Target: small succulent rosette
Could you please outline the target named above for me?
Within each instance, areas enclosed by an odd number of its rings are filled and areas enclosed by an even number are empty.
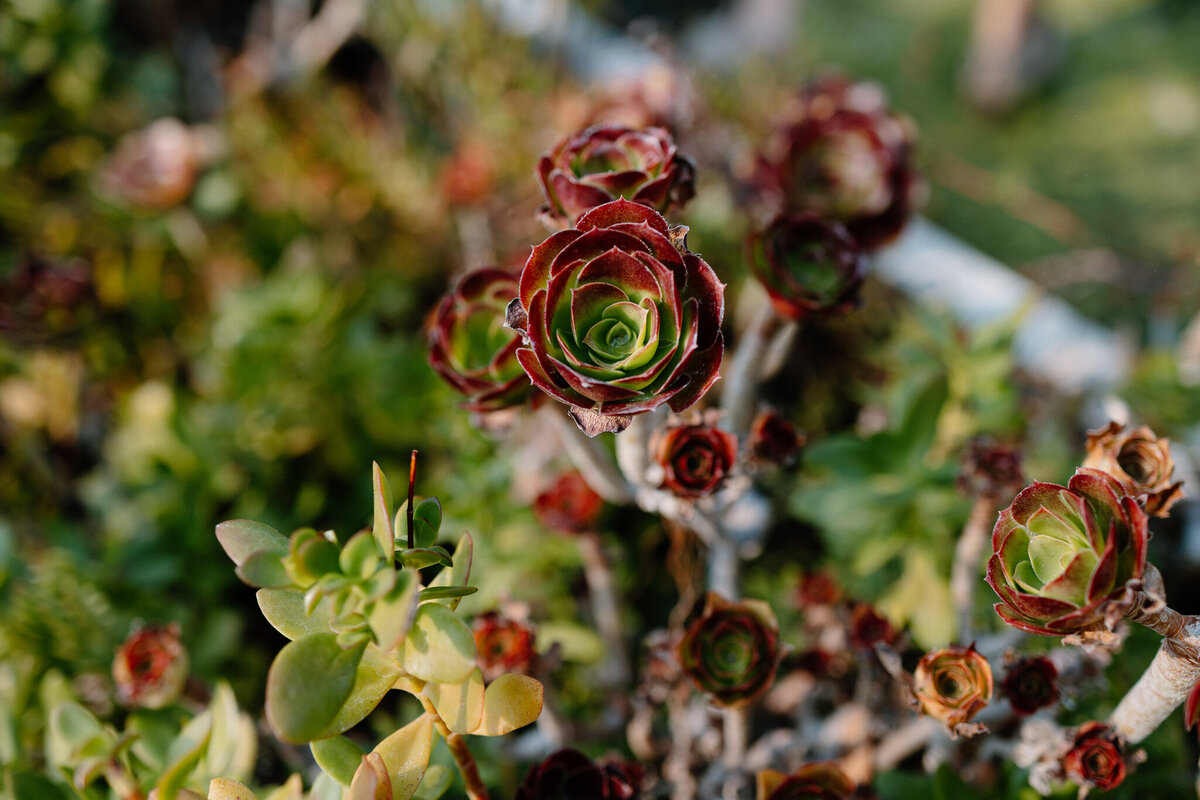
[[[1110,790],[1122,783],[1127,773],[1128,764],[1123,743],[1113,729],[1107,724],[1093,721],[1081,725],[1076,731],[1069,749],[1061,759],[1061,767],[1067,779],[1086,789]]]
[[[756,774],[756,800],[850,800],[855,794],[855,785],[834,762],[821,762],[804,765],[790,775],[774,770],[763,770]]]
[[[533,249],[521,275],[518,298],[508,308],[508,324],[523,335],[526,343],[516,351],[518,359],[537,389],[570,406],[572,416],[587,435],[624,430],[633,416],[666,405],[678,413],[696,403],[717,378],[723,350],[724,286],[707,263],[684,247],[682,228],[671,228],[657,211],[623,199],[593,208],[580,219],[575,229],[557,232]]]
[[[1018,660],[1009,667],[1001,683],[1000,692],[1009,701],[1012,711],[1019,716],[1028,716],[1043,708],[1054,706],[1060,700],[1060,691],[1058,679],[1058,671],[1051,659],[1041,656],[1030,656]]]
[[[180,639],[180,629],[177,623],[166,625],[150,625],[134,630],[117,651],[111,668],[119,702],[128,707],[158,709],[170,704],[180,696],[189,675],[188,657]]]
[[[694,195],[695,168],[690,160],[677,154],[673,137],[663,128],[635,129],[616,124],[600,124],[562,139],[549,154],[539,160],[536,173],[547,201],[538,212],[548,226],[554,229],[570,228],[585,213],[594,207],[622,198],[647,206],[661,213],[680,207]]]
[[[878,644],[891,645],[897,638],[896,632],[887,618],[878,613],[871,604],[863,602],[857,602],[851,610],[848,626],[848,637],[851,644],[855,647],[861,649],[869,649]]]
[[[678,644],[678,654],[683,671],[697,689],[708,694],[718,704],[725,707],[739,707],[747,704],[763,694],[772,684],[783,654],[778,635],[778,624],[769,606],[760,600],[743,600],[733,604],[714,592],[709,592],[702,612],[690,625]]]
[[[451,386],[466,397],[465,408],[483,414],[523,405],[529,400],[533,392],[530,382],[515,355],[521,338],[505,324],[505,308],[517,294],[518,284],[516,276],[497,268],[485,267],[465,274],[442,299],[431,315],[427,325],[430,366]]]
[[[594,531],[604,507],[603,498],[595,492],[579,472],[573,471],[562,475],[535,497],[532,507],[535,516],[542,525],[556,532],[567,534],[582,534]]]
[[[912,692],[922,713],[945,724],[952,733],[969,734],[981,732],[966,724],[990,702],[993,694],[993,675],[988,661],[971,646],[967,648],[952,646],[945,649],[929,652],[922,657],[913,673]]]
[[[845,225],[860,247],[871,251],[896,237],[911,215],[919,185],[910,155],[915,132],[912,122],[888,110],[882,90],[871,84],[857,84],[838,79],[827,79],[810,86],[793,99],[760,159],[758,185],[776,212],[810,212]]]
[[[752,423],[748,439],[748,449],[751,457],[758,462],[786,466],[790,465],[796,460],[797,454],[807,441],[805,435],[797,429],[795,425],[776,409],[765,409],[756,415]]]
[[[636,766],[613,761],[598,764],[579,751],[565,747],[555,752],[530,769],[515,796],[515,800],[632,800],[640,796],[642,770]]]
[[[491,610],[476,617],[472,626],[476,649],[476,659],[485,681],[489,682],[506,673],[527,673],[535,657],[533,631],[523,623]]]
[[[662,472],[662,487],[678,497],[693,500],[713,494],[725,484],[736,462],[738,450],[737,436],[710,424],[675,424],[660,432],[655,445],[655,459]]]
[[[1107,427],[1089,433],[1087,439],[1087,452],[1083,466],[1101,470],[1113,476],[1129,494],[1138,495],[1147,513],[1160,517],[1167,517],[1171,506],[1182,498],[1182,482],[1172,480],[1175,465],[1170,452],[1169,440],[1157,437],[1149,427],[1142,426],[1127,430],[1117,422],[1111,422]]]
[[[1079,468],[1066,487],[1040,482],[1025,488],[1001,514],[993,532],[993,554],[988,562],[986,580],[1002,601],[994,607],[1003,620],[1014,627],[1036,634],[1063,636],[1103,628],[1109,604],[1123,597],[1128,581],[1140,581],[1146,566],[1148,520],[1144,511],[1112,476],[1096,469]]]
[[[1022,469],[1023,454],[1019,448],[992,440],[988,437],[978,437],[970,440],[963,454],[961,467],[956,483],[964,493],[976,497],[981,496],[991,498],[1010,497],[1026,485]]]
[[[866,258],[843,224],[829,221],[814,213],[787,213],[777,217],[761,231],[751,235],[747,241],[748,262],[755,276],[765,288],[776,311],[787,319],[799,319],[848,311],[856,305],[867,269]]]

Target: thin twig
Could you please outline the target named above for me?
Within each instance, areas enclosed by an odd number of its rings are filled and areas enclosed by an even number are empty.
[[[723,372],[723,385],[721,397],[721,406],[728,429],[743,440],[748,432],[756,409],[764,352],[777,327],[783,322],[764,295],[755,317],[742,333],[732,356]]]
[[[634,491],[606,452],[602,452],[596,440],[586,437],[556,403],[544,410],[543,417],[550,420],[568,457],[591,488],[607,501],[621,505],[633,503],[635,499]]]
[[[621,629],[619,607],[613,584],[612,571],[604,552],[600,538],[596,533],[584,533],[579,538],[579,547],[593,615],[607,652],[601,672],[602,682],[606,687],[624,689],[630,680],[631,672],[626,643]],[[620,700],[625,700],[622,692]]]
[[[972,622],[975,589],[980,581],[981,556],[996,510],[996,500],[993,494],[985,492],[976,497],[969,516],[956,545],[950,583],[950,589],[953,605],[957,609],[958,623],[958,641],[965,645],[973,640]]]

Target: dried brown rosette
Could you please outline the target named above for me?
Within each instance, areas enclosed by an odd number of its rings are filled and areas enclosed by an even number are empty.
[[[679,497],[694,499],[712,494],[725,483],[736,460],[738,446],[737,437],[712,425],[702,424],[670,426],[659,435],[656,450],[656,460],[663,470],[663,487]]]
[[[1087,439],[1087,454],[1082,466],[1101,470],[1113,476],[1129,494],[1138,495],[1147,513],[1162,517],[1168,516],[1171,506],[1182,498],[1182,481],[1172,482],[1174,466],[1168,439],[1157,437],[1149,427],[1141,426],[1128,430],[1115,421],[1102,429],[1089,432]]]
[[[850,800],[856,790],[854,784],[834,762],[821,762],[804,765],[790,775],[774,770],[763,770],[756,774],[756,800]]]
[[[1107,724],[1093,721],[1084,724],[1078,728],[1070,749],[1062,758],[1062,766],[1067,778],[1082,787],[1098,789],[1102,791],[1114,788],[1123,782],[1127,771],[1122,742],[1114,730]]]
[[[538,213],[551,228],[570,228],[588,210],[620,198],[631,200],[663,213],[683,205],[694,195],[695,167],[689,159],[677,155],[673,138],[665,129],[654,127],[639,130],[615,124],[600,124],[560,140],[551,153],[538,160],[537,175],[547,202]]]
[[[555,752],[530,769],[515,796],[515,800],[632,800],[639,796],[642,771],[639,767],[614,761],[598,764],[579,751],[568,747]]]
[[[166,625],[151,625],[143,627],[131,633],[117,651],[112,667],[112,672],[118,699],[125,706],[152,709],[162,708],[178,698],[186,682],[189,672],[188,656],[180,640],[180,629],[177,623]]]
[[[1040,656],[1030,656],[1019,660],[1008,669],[1001,684],[1001,692],[1009,701],[1013,712],[1019,716],[1027,716],[1042,708],[1051,706],[1059,701],[1058,670],[1050,659]]]
[[[579,472],[570,472],[562,475],[548,488],[536,496],[533,505],[534,516],[545,526],[560,533],[579,534],[594,531],[603,507],[603,498],[592,489]]]
[[[477,616],[472,625],[476,649],[476,659],[486,682],[490,682],[501,675],[511,672],[525,673],[536,655],[533,648],[534,634],[530,628],[495,611],[488,611]]]
[[[723,350],[724,287],[710,266],[683,245],[683,228],[670,228],[664,218],[651,208],[622,199],[592,209],[579,219],[576,229],[560,231],[533,249],[520,277],[519,296],[508,308],[508,323],[526,339],[516,355],[536,388],[571,407],[571,415],[587,435],[624,430],[634,416],[665,404],[678,413],[696,403],[717,378]]]
[[[529,380],[517,359],[516,352],[521,343],[519,335],[505,325],[505,311],[508,304],[517,295],[518,283],[516,276],[494,267],[485,267],[466,273],[442,299],[430,317],[427,326],[429,346],[428,359],[434,370],[457,391],[467,397],[466,408],[477,413],[487,413],[521,405],[531,398],[533,391]]]
[[[747,260],[754,274],[766,290],[776,311],[783,316],[793,319],[844,312],[854,307],[866,273],[866,260],[855,241],[843,225],[828,221],[813,213],[794,213],[777,216],[765,229],[750,236],[747,242]]]
[[[922,657],[914,672],[912,690],[922,712],[953,729],[967,722],[990,702],[993,692],[993,677],[989,662],[972,647],[952,647],[928,653]]]
[[[879,86],[834,78],[816,82],[794,97],[760,159],[758,183],[774,212],[810,212],[845,225],[861,248],[872,250],[896,237],[910,216],[915,200],[917,182],[911,156],[914,127],[910,121],[891,112]]]
[[[718,704],[727,707],[746,705],[767,690],[773,682],[782,654],[778,638],[778,624],[769,606],[762,601],[748,600],[732,603],[712,591],[707,596],[702,613],[691,624],[677,646],[682,670],[698,689],[709,694]]]

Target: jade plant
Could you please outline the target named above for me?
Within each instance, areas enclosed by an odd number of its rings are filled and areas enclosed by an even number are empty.
[[[417,795],[429,764],[435,731],[449,747],[473,800],[488,797],[464,736],[498,736],[535,721],[542,710],[542,686],[534,677],[504,672],[486,684],[477,662],[476,641],[471,626],[455,614],[462,598],[477,591],[469,582],[473,549],[472,536],[464,534],[452,553],[437,542],[443,513],[436,497],[415,502],[413,491],[414,452],[408,501],[395,510],[390,485],[377,464],[373,467],[374,525],[340,541],[334,532],[302,528],[288,537],[263,524],[242,519],[218,524],[217,536],[242,580],[258,588],[258,601],[265,618],[290,641],[277,655],[267,677],[265,714],[273,732],[283,741],[308,744],[322,770],[348,789],[348,797],[393,800],[437,796],[428,792]],[[357,742],[343,734],[368,716],[391,690],[405,691],[421,702],[422,713],[364,753]],[[436,566],[442,569],[431,578],[422,571]]]

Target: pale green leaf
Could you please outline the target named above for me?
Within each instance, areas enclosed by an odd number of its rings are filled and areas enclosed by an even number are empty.
[[[290,642],[278,654],[269,671],[266,690],[266,713],[268,721],[277,735],[286,741],[298,743],[320,738],[336,717],[349,696],[356,682],[357,667],[363,656],[363,647],[345,651],[338,646],[336,633],[314,633]]]
[[[456,684],[450,684],[431,682],[427,683],[423,691],[433,704],[439,716],[452,732],[462,734],[470,733],[480,726],[484,711],[485,686],[481,672],[477,667],[466,681]]]
[[[470,628],[447,607],[434,603],[420,605],[411,629],[400,652],[404,671],[421,680],[449,683],[460,683],[467,680],[475,666],[476,656],[474,637]]]
[[[311,613],[305,613],[305,595],[298,590],[269,588],[259,590],[256,595],[260,609],[269,623],[290,640],[298,639],[308,634],[329,632],[334,619],[332,602],[327,595],[316,600]]]
[[[235,564],[240,565],[253,554],[265,550],[271,550],[287,552],[289,545],[288,539],[270,526],[250,520],[233,520],[220,523],[216,527],[216,536],[223,549]]]
[[[342,733],[360,722],[377,707],[382,698],[394,684],[401,671],[394,658],[374,644],[367,644],[355,671],[354,684],[348,696],[329,725],[321,732],[320,739]]]
[[[343,736],[336,736],[330,738],[314,741],[309,746],[319,767],[328,775],[344,786],[349,787],[355,772],[361,763],[364,752],[356,743]]]
[[[492,736],[502,735],[533,722],[540,716],[543,704],[543,687],[540,682],[529,676],[513,673],[500,676],[487,687],[484,697],[484,712],[480,724],[472,732],[479,735]]]
[[[373,462],[372,468],[373,474],[374,521],[372,534],[385,560],[390,562],[393,555],[395,533],[392,526],[391,510],[393,503],[392,492],[386,477],[383,473],[378,464]]]

